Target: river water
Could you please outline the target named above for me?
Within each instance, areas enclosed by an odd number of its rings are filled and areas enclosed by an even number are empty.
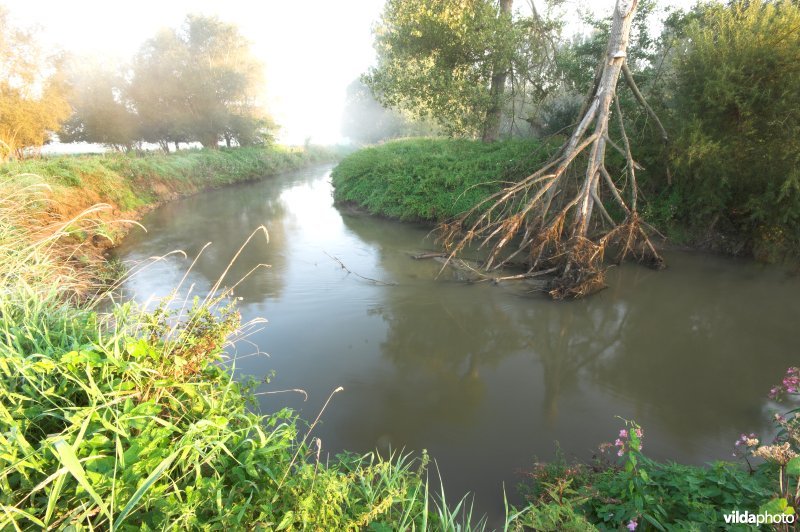
[[[244,321],[263,316],[269,322],[238,345],[234,354],[236,374],[263,377],[275,371],[274,379],[259,391],[300,388],[309,396],[292,393],[259,396],[265,412],[289,405],[311,421],[334,389],[342,385],[344,391],[335,395],[314,432],[327,452],[401,449],[428,450],[438,463],[450,501],[470,490],[481,513],[502,514],[503,484],[510,495],[534,459],[551,459],[559,448],[568,457],[589,459],[599,443],[614,440],[625,419],[635,419],[645,430],[644,451],[652,457],[697,464],[730,457],[739,432],[768,432],[770,412],[777,407],[765,398],[770,386],[780,380],[786,367],[798,364],[800,280],[777,268],[708,255],[673,252],[666,255],[668,269],[658,272],[630,264],[609,271],[606,290],[586,300],[554,303],[517,285],[464,284],[448,277],[434,279],[439,263],[413,260],[410,255],[435,248],[424,227],[340,212],[332,203],[328,165],[218,190],[163,205],[143,218],[148,231],[134,230],[115,252],[131,265],[180,248],[189,258],[174,255],[143,270],[126,283],[127,296],[142,302],[170,293],[203,246],[211,242],[183,284],[202,296],[212,286],[249,234],[261,224],[268,228],[269,242],[254,238],[226,277],[236,281],[261,262],[272,266],[255,272],[235,290]],[[357,275],[395,284],[374,284]]]

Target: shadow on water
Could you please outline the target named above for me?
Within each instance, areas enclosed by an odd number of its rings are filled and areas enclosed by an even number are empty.
[[[343,386],[316,430],[328,452],[426,448],[437,459],[450,495],[475,491],[479,510],[498,516],[502,511],[502,488],[512,494],[520,472],[534,460],[554,457],[557,443],[568,456],[588,458],[599,443],[612,440],[621,423],[616,416],[637,420],[645,429],[645,451],[653,457],[695,463],[728,457],[738,432],[766,430],[766,391],[796,359],[795,324],[800,311],[800,281],[772,268],[703,255],[671,253],[667,271],[653,272],[630,264],[610,270],[609,289],[584,301],[556,303],[523,291],[520,285],[466,285],[448,278],[434,279],[439,263],[411,260],[410,254],[433,247],[425,228],[336,211],[332,204],[327,168],[319,168],[198,196],[163,206],[143,220],[151,233],[132,235],[118,251],[122,259],[135,260],[180,248],[192,252],[213,241],[190,277],[200,293],[213,283],[246,237],[261,223],[269,229],[271,241],[248,246],[230,276],[237,279],[260,261],[272,264],[239,287],[243,318],[267,317],[270,325],[248,338],[271,357],[241,357],[235,361],[237,373],[264,376],[274,369],[277,375],[267,389],[302,388],[309,392],[308,402],[293,394],[262,396],[262,409],[290,406],[312,419],[334,387]],[[172,259],[134,278],[126,287],[136,300],[169,291],[188,263]],[[331,256],[362,276],[398,283],[394,286],[375,285],[346,272]]]

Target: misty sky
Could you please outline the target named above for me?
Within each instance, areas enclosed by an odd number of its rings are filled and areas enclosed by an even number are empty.
[[[124,2],[93,0],[0,0],[9,9],[12,20],[26,26],[39,25],[38,39],[74,53],[107,56],[127,61],[142,43],[160,28],[178,26],[188,13],[215,15],[224,21],[234,23],[253,44],[253,53],[265,63],[269,109],[282,127],[281,140],[288,143],[302,143],[308,136],[316,143],[334,143],[341,140],[340,126],[346,86],[371,65],[374,59],[371,30],[382,9],[383,0],[171,0]],[[610,12],[615,0],[599,0],[590,2],[575,2],[576,5],[589,5],[600,13]],[[665,4],[687,6],[690,0],[668,0]],[[517,0],[516,6],[523,7],[528,0]]]

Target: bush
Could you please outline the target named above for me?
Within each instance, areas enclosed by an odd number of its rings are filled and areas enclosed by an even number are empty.
[[[701,530],[719,529],[724,526],[724,514],[737,509],[755,511],[771,498],[775,483],[773,466],[762,466],[753,475],[735,463],[719,462],[701,467],[654,461],[642,454],[642,431],[635,423],[629,423],[627,429],[622,429],[615,444],[602,444],[598,460],[593,465],[567,464],[561,457],[551,464],[537,464],[529,475],[531,481],[520,488],[530,502],[522,512],[522,521],[543,530],[590,529],[596,527],[604,530],[615,529]],[[579,529],[581,518],[590,523]]]
[[[776,259],[779,253],[800,250],[800,90],[800,5],[789,1],[756,0],[747,2],[738,1],[728,5],[713,4],[705,5],[687,26],[686,52],[678,56],[672,114],[677,130],[673,152],[677,186],[682,197],[680,217],[691,226],[708,230],[710,226],[725,233],[740,235],[760,258],[769,258],[768,249]]]

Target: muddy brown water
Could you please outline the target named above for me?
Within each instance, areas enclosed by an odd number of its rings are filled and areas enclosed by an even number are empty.
[[[287,405],[313,420],[333,389],[341,386],[315,430],[327,452],[402,449],[428,452],[437,460],[450,501],[469,491],[476,495],[476,509],[495,518],[502,514],[503,487],[511,495],[534,459],[553,459],[558,448],[568,457],[589,459],[599,443],[613,440],[622,423],[619,418],[634,419],[645,428],[644,450],[650,457],[696,464],[730,458],[734,442],[741,431],[768,433],[770,412],[778,407],[765,397],[771,385],[779,381],[786,367],[799,363],[800,280],[777,268],[710,255],[674,252],[667,254],[668,269],[657,273],[632,264],[612,269],[607,276],[609,288],[586,300],[555,303],[539,295],[525,293],[519,285],[466,285],[451,278],[435,279],[438,263],[412,260],[409,255],[434,248],[424,227],[340,212],[332,203],[329,165],[206,193],[164,205],[143,218],[149,232],[133,231],[116,251],[119,258],[134,263],[181,248],[190,258],[172,256],[135,275],[125,286],[128,296],[143,303],[167,294],[177,285],[193,258],[207,242],[212,242],[190,273],[185,285],[201,296],[210,289],[246,237],[259,225],[267,227],[271,241],[253,240],[230,271],[229,279],[239,279],[257,263],[271,264],[242,283],[236,291],[244,320],[263,316],[269,323],[236,346],[235,373],[261,378],[275,371],[274,379],[259,391],[304,388],[309,399],[293,393],[261,396],[261,407],[267,412]],[[397,285],[375,285],[355,274]],[[354,274],[345,271],[332,257],[340,259]]]

